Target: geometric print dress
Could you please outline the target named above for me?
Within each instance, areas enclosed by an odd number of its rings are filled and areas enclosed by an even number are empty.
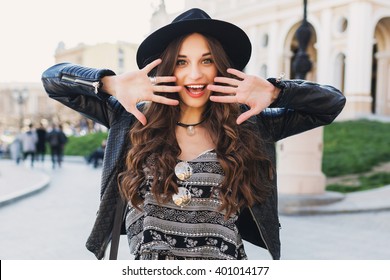
[[[209,150],[190,161],[178,161],[189,165],[192,170],[190,178],[183,180],[177,179],[180,189],[185,190],[190,197],[189,201],[184,205],[178,205],[172,201],[159,205],[149,190],[150,186],[149,180],[154,178],[149,176],[139,192],[144,199],[141,212],[128,204],[126,216],[126,230],[129,244],[130,252],[135,255],[135,259],[146,260],[165,260],[169,259],[184,260],[206,259],[229,260],[247,259],[242,240],[235,223],[238,217],[236,213],[228,218],[224,217],[225,211],[217,211],[221,205],[218,188],[224,177],[222,168],[218,161],[214,150]]]

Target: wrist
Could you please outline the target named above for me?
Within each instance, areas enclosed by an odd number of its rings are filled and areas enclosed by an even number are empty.
[[[283,81],[284,73],[283,73],[277,78],[269,78],[266,80],[274,86],[274,89],[272,95],[272,102],[274,102],[279,98],[283,91],[286,86],[286,85]]]
[[[103,91],[113,96],[115,96],[116,90],[115,92],[115,88],[116,76],[104,76],[101,80],[102,87],[101,85],[102,92]]]
[[[275,85],[270,81],[268,79],[268,85],[267,90],[269,94],[271,97],[271,103],[273,103],[278,98],[281,91],[281,88],[280,88]]]

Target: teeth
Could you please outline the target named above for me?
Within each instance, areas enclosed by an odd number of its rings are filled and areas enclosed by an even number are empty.
[[[203,89],[204,87],[204,85],[190,85],[186,87],[189,87],[187,88],[196,89]]]

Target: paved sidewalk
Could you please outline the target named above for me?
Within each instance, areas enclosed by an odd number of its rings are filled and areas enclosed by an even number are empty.
[[[342,194],[334,192],[327,192],[321,195],[279,195],[279,213],[287,215],[303,215],[326,214],[341,214],[365,212],[372,212],[390,210],[390,185],[370,190],[346,194]]]
[[[4,159],[0,159],[0,207],[18,200],[29,196],[39,192],[46,188],[50,184],[50,179],[48,175],[36,168],[27,167],[30,166],[21,162],[18,166],[14,161]]]
[[[281,215],[302,215],[325,214],[341,214],[363,212],[368,212],[390,210],[390,185],[381,188],[343,195],[332,192],[328,192],[322,195],[280,195],[279,200],[279,211]],[[7,204],[36,193],[46,188],[50,183],[50,177],[38,168],[32,168],[25,164],[16,165],[14,161],[2,159],[0,162],[0,207]],[[69,157],[64,161],[79,162],[83,162],[83,158],[73,157]]]

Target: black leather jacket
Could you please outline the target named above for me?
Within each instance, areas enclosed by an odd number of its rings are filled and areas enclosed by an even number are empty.
[[[136,120],[133,115],[127,112],[116,99],[100,90],[100,79],[104,76],[116,74],[110,70],[86,68],[81,66],[67,63],[63,63],[52,66],[43,73],[42,80],[45,89],[50,97],[77,111],[91,119],[109,128],[109,133],[103,167],[101,182],[101,200],[95,223],[86,244],[87,248],[99,259],[103,258],[108,244],[111,238],[116,205],[120,198],[116,179],[119,171],[123,166],[125,152],[131,145],[127,137],[130,126]],[[275,162],[275,142],[289,136],[331,123],[338,115],[345,105],[345,97],[338,90],[333,87],[300,80],[284,80],[280,82],[274,79],[268,79],[275,85],[282,89],[277,100],[268,108],[255,117],[260,132],[265,139],[270,158]],[[237,223],[242,238],[269,251],[273,259],[280,259],[280,248],[277,189],[275,177],[273,183],[274,187],[272,193],[263,204],[257,204],[241,211]]]

